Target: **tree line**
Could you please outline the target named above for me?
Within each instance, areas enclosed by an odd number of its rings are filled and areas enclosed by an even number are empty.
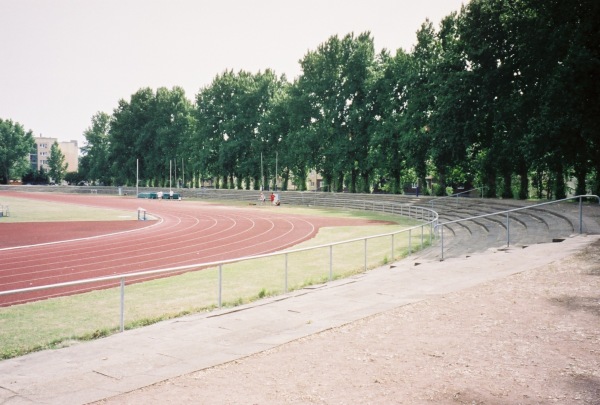
[[[467,5],[445,17],[437,27],[426,19],[416,34],[416,43],[410,52],[404,50],[376,52],[370,32],[331,37],[300,59],[302,73],[292,81],[268,69],[259,73],[223,71],[197,93],[193,101],[188,100],[182,88],[141,88],[127,100],[120,100],[112,114],[97,112],[85,134],[87,143],[82,149],[79,174],[86,179],[108,185],[135,184],[138,175],[142,186],[164,186],[173,177],[188,187],[197,187],[209,178],[216,187],[255,189],[274,185],[277,178],[284,189],[288,182],[305,191],[310,171],[315,170],[323,177],[325,189],[333,191],[402,193],[406,184],[418,184],[424,193],[443,194],[448,186],[468,185],[485,187],[486,196],[510,198],[544,197],[561,199],[569,190],[569,180],[574,179],[575,194],[600,193],[600,3],[596,0],[471,0]],[[426,188],[434,179],[434,189]]]
[[[60,183],[66,178],[67,174],[68,165],[65,161],[65,157],[59,147],[58,143],[54,142],[51,146],[47,164],[48,170],[42,168],[35,170],[31,167],[30,154],[37,154],[34,138],[31,130],[25,131],[24,127],[20,123],[0,118],[0,184],[9,184],[10,180],[21,179],[23,183],[38,184],[47,184],[51,182]]]

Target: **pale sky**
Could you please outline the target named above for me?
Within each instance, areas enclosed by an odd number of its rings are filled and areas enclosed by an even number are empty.
[[[374,39],[377,52],[386,47],[393,54],[399,47],[410,52],[416,41],[416,32],[427,17],[438,27],[442,18],[459,9],[466,0],[119,0],[0,0],[0,118],[18,122],[37,136],[55,137],[62,141],[77,140],[80,147],[84,145],[83,133],[91,124],[92,115],[100,111],[112,114],[120,99],[129,100],[131,95],[144,86],[152,88],[181,86],[192,102],[200,89],[210,85],[215,76],[227,70],[257,72],[271,68],[278,75],[285,74],[290,82],[301,73],[299,60],[334,35],[359,34],[368,30]]]

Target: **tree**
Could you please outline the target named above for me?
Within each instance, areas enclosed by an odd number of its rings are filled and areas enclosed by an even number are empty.
[[[371,86],[370,95],[372,106],[372,117],[369,128],[370,136],[370,157],[374,162],[374,167],[379,173],[381,185],[386,191],[397,194],[402,193],[402,177],[406,164],[406,157],[412,153],[403,144],[407,130],[407,119],[406,108],[408,101],[407,89],[410,83],[410,59],[407,53],[401,49],[391,58],[385,51],[380,55],[375,78]]]
[[[121,99],[113,113],[109,134],[109,151],[110,171],[117,185],[135,183],[136,175],[136,159],[140,159],[140,178],[150,180],[152,173],[146,167],[145,151],[140,149],[143,145],[145,127],[152,119],[152,101],[154,97],[153,91],[149,88],[142,88],[132,95],[129,102]]]
[[[49,175],[55,183],[60,184],[64,178],[69,164],[65,162],[65,157],[60,148],[58,142],[55,141],[51,147],[50,154],[48,161],[49,170],[48,173]]]
[[[436,94],[435,89],[435,74],[440,58],[440,44],[436,37],[435,29],[430,21],[426,20],[417,33],[417,42],[410,56],[409,65],[406,61],[398,60],[405,66],[400,71],[405,77],[401,82],[405,84],[402,90],[404,115],[403,120],[405,125],[401,140],[402,146],[405,151],[408,165],[414,169],[421,185],[426,184],[425,179],[427,173],[427,163],[430,159],[432,140],[432,134],[430,130],[430,121],[434,106]],[[446,179],[442,176],[439,180],[445,186]]]
[[[264,159],[270,160],[265,167],[274,169],[279,140],[282,135],[279,131],[286,128],[269,113],[274,96],[283,87],[284,79],[278,79],[272,71],[268,70],[263,73],[252,74],[244,71],[237,73],[228,70],[215,78],[210,86],[201,89],[196,98],[196,107],[194,111],[195,131],[193,142],[194,154],[200,163],[202,172],[209,173],[217,178],[217,186],[228,188],[242,188],[245,181],[245,188],[257,188],[261,183],[261,152]]]
[[[600,86],[597,79],[600,74],[600,3],[593,0],[583,0],[568,2],[553,0],[542,2],[527,0],[529,13],[535,15],[536,19],[524,36],[525,42],[530,49],[544,49],[542,54],[531,53],[525,54],[539,84],[538,96],[539,102],[537,113],[531,123],[532,133],[530,144],[534,146],[535,158],[552,172],[554,197],[559,198],[566,196],[565,177],[573,175],[577,178],[577,193],[585,193],[587,189],[585,182],[588,172],[595,171],[596,181],[595,192],[600,192],[600,164],[597,157],[600,153]]]
[[[289,97],[285,102],[289,124],[289,129],[287,135],[283,142],[285,148],[286,160],[290,168],[294,173],[296,177],[296,185],[301,191],[306,191],[306,182],[308,174],[311,168],[315,168],[320,160],[319,157],[319,139],[316,133],[317,129],[312,123],[312,119],[317,116],[314,103],[311,102],[312,98],[311,94],[307,92],[306,88],[300,85],[297,79],[290,87],[288,91]]]
[[[294,178],[304,182],[304,186],[300,185],[300,189],[305,189],[306,173],[306,161],[298,162],[300,153],[290,145],[290,85],[284,76],[277,78],[271,70],[256,76],[258,96],[262,99],[258,120],[258,125],[251,152],[256,158],[259,152],[263,153],[265,163],[269,173],[274,173],[273,182],[274,186],[278,184],[277,179],[282,178],[283,191],[287,189],[287,183],[293,171]],[[255,178],[255,190],[261,185],[260,176],[259,163],[257,160],[253,166]]]
[[[82,156],[80,162],[80,171],[85,179],[98,182],[105,185],[112,184],[109,162],[109,138],[111,118],[109,115],[103,112],[98,112],[92,118],[92,125],[83,132],[86,139],[86,144],[81,148]]]
[[[310,114],[310,125],[315,129],[304,133],[319,138],[315,141],[306,140],[318,147],[316,167],[321,172],[330,190],[342,191],[346,176],[350,175],[350,190],[356,192],[359,171],[365,181],[373,170],[367,165],[361,167],[361,163],[366,162],[369,142],[367,129],[368,121],[368,112],[367,94],[374,62],[374,45],[370,33],[364,33],[356,37],[351,33],[340,39],[335,35],[315,50],[308,53],[301,62],[303,73],[297,83],[306,105],[302,110]]]
[[[16,178],[20,178],[26,171],[29,165],[29,155],[35,147],[35,143],[31,131],[25,132],[22,125],[11,120],[4,120],[0,118],[0,181],[4,184],[8,184],[11,179]]]
[[[228,180],[232,180],[239,171],[238,165],[245,147],[249,147],[251,141],[245,117],[248,113],[247,107],[242,108],[249,89],[250,75],[247,71],[236,74],[231,71],[226,71],[214,79],[210,86],[203,88],[198,94],[196,100],[196,108],[194,112],[196,124],[195,145],[197,158],[201,163],[201,170],[216,177],[217,187],[222,186],[229,189]]]
[[[185,141],[189,140],[188,133],[191,125],[190,114],[190,102],[185,98],[185,94],[182,88],[176,87],[172,89],[160,88],[155,92],[149,88],[140,89],[132,95],[130,101],[120,100],[119,105],[113,114],[109,130],[109,159],[112,165],[111,173],[117,184],[131,184],[136,182],[136,161],[139,161],[140,179],[148,185],[157,186],[165,185],[171,177],[172,162],[184,156],[188,156],[186,150],[190,146]]]

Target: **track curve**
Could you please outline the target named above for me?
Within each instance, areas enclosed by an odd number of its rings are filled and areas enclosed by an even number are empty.
[[[0,291],[4,291],[97,277],[232,259],[282,250],[311,238],[324,226],[359,225],[369,224],[374,221],[295,215],[289,215],[283,207],[253,206],[246,208],[223,206],[192,201],[142,200],[130,197],[97,196],[49,193],[17,193],[4,195],[37,200],[41,203],[48,201],[102,208],[112,208],[136,211],[141,204],[155,220],[141,221],[20,223],[2,224],[3,234],[11,236],[0,241]],[[92,286],[76,287],[0,297],[0,307],[36,300],[114,286],[115,282]]]

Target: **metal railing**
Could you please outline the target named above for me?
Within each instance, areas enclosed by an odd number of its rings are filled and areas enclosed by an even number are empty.
[[[257,255],[219,261],[199,263],[189,265],[110,276],[100,277],[13,290],[0,291],[0,296],[4,296],[77,286],[118,281],[120,282],[120,331],[123,332],[125,327],[125,282],[129,279],[144,277],[150,278],[159,275],[218,267],[218,307],[222,308],[223,281],[222,277],[224,265],[257,259],[284,256],[284,293],[288,293],[288,255],[295,253],[299,253],[329,248],[329,280],[333,280],[333,246],[359,242],[364,242],[364,271],[367,271],[368,241],[375,238],[390,237],[392,260],[394,256],[395,243],[394,239],[396,235],[407,233],[408,241],[407,250],[409,255],[413,252],[412,240],[414,231],[420,232],[420,248],[424,248],[426,228],[428,228],[429,243],[432,243],[435,226],[438,220],[438,214],[434,211],[424,207],[387,203],[370,203],[362,206],[375,210],[392,213],[425,222],[419,225],[393,232],[375,235],[316,246],[296,249],[284,250],[279,252]]]
[[[583,198],[597,198],[600,205],[600,197],[596,195],[580,195],[578,196],[570,197],[563,199],[536,204],[524,207],[521,207],[492,213],[488,214],[484,214],[467,218],[454,220],[436,224],[435,229],[436,234],[440,229],[441,251],[441,260],[444,260],[444,227],[451,224],[459,223],[468,221],[472,221],[477,219],[506,214],[506,247],[510,246],[510,214],[515,212],[527,210],[542,206],[550,205],[572,200],[579,199],[579,234],[583,233]]]
[[[483,198],[483,193],[486,187],[481,187],[475,188],[465,191],[446,196],[440,197],[435,198],[430,201],[431,209],[433,209],[435,203],[440,202],[441,200],[454,198],[456,201],[457,207],[459,203],[459,197],[464,194],[472,193],[474,191],[481,190],[480,197],[481,198]]]

